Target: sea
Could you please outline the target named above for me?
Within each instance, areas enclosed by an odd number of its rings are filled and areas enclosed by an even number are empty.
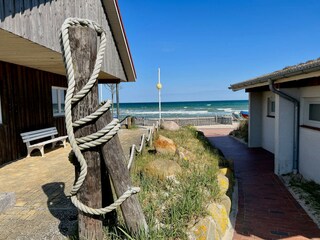
[[[199,101],[177,102],[165,102],[161,103],[161,112],[162,118],[182,118],[205,117],[213,117],[221,115],[230,115],[234,112],[244,110],[248,110],[248,100],[229,100],[225,101]],[[147,102],[145,103],[120,103],[120,114],[119,118],[121,119],[128,115],[137,117],[138,118],[159,118],[159,106],[158,102]]]

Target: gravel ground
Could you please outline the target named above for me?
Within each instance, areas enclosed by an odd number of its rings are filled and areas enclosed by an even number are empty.
[[[285,175],[287,176],[282,176],[281,178],[287,188],[293,196],[299,203],[307,213],[310,217],[317,225],[320,229],[320,209],[317,209],[314,203],[313,203],[307,200],[310,199],[310,195],[302,189],[298,187],[292,186],[291,187],[290,180],[293,178],[299,179],[299,181],[304,181],[301,177],[301,175],[296,176],[290,175]]]

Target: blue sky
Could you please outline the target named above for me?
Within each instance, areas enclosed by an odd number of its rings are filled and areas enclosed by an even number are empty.
[[[137,74],[137,81],[133,83],[125,83],[121,84],[120,96],[121,102],[148,102],[157,101],[157,68],[161,67],[161,81],[163,85],[162,96],[163,101],[190,101],[213,100],[247,99],[247,94],[243,91],[233,92],[227,88],[230,84],[242,81],[292,65],[320,57],[320,0],[203,0],[199,1],[181,0],[118,0]]]

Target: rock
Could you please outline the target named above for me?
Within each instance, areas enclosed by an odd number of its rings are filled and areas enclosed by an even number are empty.
[[[226,209],[228,215],[230,214],[231,208],[231,202],[230,198],[226,195],[222,195],[220,198],[220,201],[219,201]]]
[[[177,150],[177,148],[175,144],[172,140],[161,135],[159,135],[158,139],[154,142],[154,146],[156,150],[157,153],[164,154],[175,154]]]
[[[228,192],[229,184],[229,179],[225,176],[222,174],[218,174],[217,177],[218,185],[220,189],[220,195],[222,195],[226,194],[227,190]]]
[[[215,203],[212,203],[208,206],[207,211],[210,217],[212,217],[214,221],[216,224],[217,231],[219,232],[220,240],[223,237],[229,225],[229,218],[227,212],[227,211],[223,205],[213,202]]]
[[[231,172],[230,168],[221,168],[220,170],[219,168],[219,173],[220,173],[225,176],[229,178],[229,180],[232,175],[232,170]]]
[[[160,126],[161,129],[172,131],[176,131],[180,129],[179,125],[173,121],[163,121]]]
[[[146,174],[150,176],[157,177],[162,180],[169,178],[172,178],[172,176],[175,176],[181,173],[182,172],[182,168],[179,165],[179,164],[174,161],[170,160],[155,160],[153,161],[148,163],[144,169]]]
[[[0,193],[0,213],[4,212],[11,207],[13,207],[15,205],[16,201],[15,193],[13,192],[10,192],[6,193]]]
[[[213,219],[212,217],[208,216],[206,217],[201,219],[190,231],[188,235],[188,239],[193,240],[212,240],[219,239],[219,234],[217,230],[216,224]]]
[[[189,160],[193,159],[193,154],[189,151],[186,149],[182,147],[180,147],[177,149],[177,153],[179,157],[179,159],[184,160]]]

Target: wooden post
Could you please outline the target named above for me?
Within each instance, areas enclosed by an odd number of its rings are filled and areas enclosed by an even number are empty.
[[[121,83],[117,83],[116,86],[116,94],[117,108],[117,117],[119,120],[120,115],[120,111],[119,100],[119,84]]]
[[[119,140],[119,137],[116,135],[110,140],[102,146],[102,153],[105,164],[108,172],[112,180],[113,186],[115,190],[117,197],[120,197],[124,192],[128,190],[128,187],[133,187],[130,176],[129,171],[126,164],[126,159]],[[121,204],[122,215],[123,215],[127,228],[133,233],[137,233],[141,230],[147,232],[148,228],[143,212],[136,195],[133,195]],[[98,130],[102,128],[112,121],[111,111],[108,111],[97,120],[96,125]]]
[[[75,92],[78,92],[85,84],[88,80],[93,70],[97,53],[97,34],[93,29],[81,27],[70,27],[69,30],[70,44],[75,72]],[[83,155],[87,161],[88,171],[86,178],[78,193],[78,197],[81,202],[93,208],[102,208],[102,202],[101,175],[100,148],[95,149],[91,149],[87,151],[83,151]],[[78,225],[79,239],[103,239],[103,233],[101,217],[99,216],[92,216],[79,211],[78,220]],[[81,100],[78,104],[73,107],[72,111],[73,119],[76,120],[84,117],[95,111],[98,107],[98,89],[96,84],[88,95]],[[85,126],[75,130],[75,137],[80,137],[88,135],[96,131],[96,126],[93,124],[89,124]]]
[[[101,147],[82,152],[87,160],[88,168],[88,173],[78,195],[79,199],[85,204],[94,208],[102,208],[101,166],[101,162],[103,159],[107,171],[110,175],[117,196],[120,196],[132,186],[130,176],[125,161],[125,157],[118,137],[117,135]],[[69,32],[70,44],[75,72],[75,77],[76,83],[75,92],[78,92],[88,80],[94,66],[97,52],[97,39],[96,32],[90,28],[76,27],[70,27]],[[131,232],[136,233],[140,231],[147,231],[147,226],[145,218],[140,205],[136,196],[130,196],[121,206],[123,215],[126,225]],[[96,217],[80,212],[79,215],[79,239],[103,239],[102,225],[101,217]],[[92,91],[75,106],[72,111],[73,119],[79,119],[92,113],[98,108],[98,89],[96,84]],[[75,137],[85,136],[103,128],[112,121],[112,115],[110,110],[97,120],[95,124],[89,124],[75,131]],[[108,191],[106,194],[112,199],[112,192]],[[108,179],[106,174],[103,178]],[[99,153],[103,153],[101,158]]]

